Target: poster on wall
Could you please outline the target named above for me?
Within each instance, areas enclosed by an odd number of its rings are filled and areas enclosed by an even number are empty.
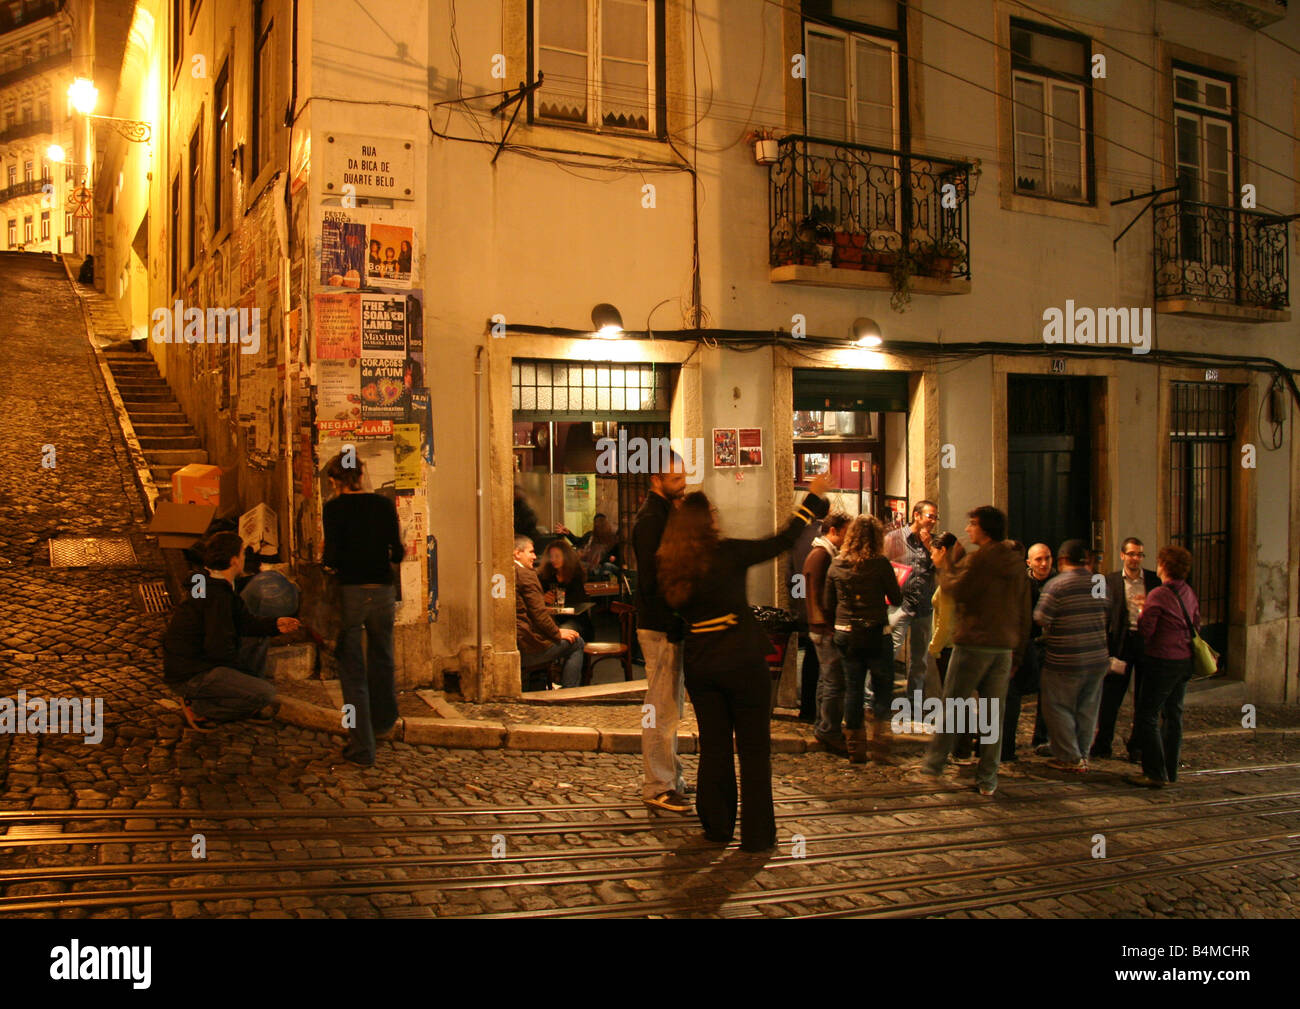
[[[322,221],[321,242],[321,264],[320,283],[327,286],[359,288],[366,269],[366,224],[348,219],[344,214],[334,215],[327,210]]]
[[[318,440],[318,459],[322,468],[332,459],[341,453],[345,445],[352,445],[363,472],[362,489],[382,494],[392,500],[395,496],[395,477],[392,439],[388,438],[363,439],[323,437]]]
[[[405,357],[407,350],[407,299],[402,295],[361,294],[360,299],[360,340],[362,353],[367,356],[391,356],[399,359]]]
[[[366,283],[371,286],[409,288],[411,284],[411,275],[414,252],[414,232],[412,227],[374,223],[369,226],[366,268]]]
[[[359,421],[362,417],[360,394],[360,359],[355,357],[347,360],[322,360],[317,362],[317,421]]]
[[[315,359],[319,361],[358,358],[360,354],[361,321],[359,296],[350,294],[316,294],[313,300],[313,331],[315,338]]]
[[[419,429],[424,462],[432,467],[435,461],[433,428],[432,428],[430,395],[427,389],[412,389],[408,397],[407,422]]]
[[[737,466],[737,429],[713,429],[713,462],[714,468],[724,468]]]
[[[427,539],[427,563],[428,603],[429,623],[437,622],[438,610],[438,580],[437,541],[435,536],[429,535]]]
[[[403,381],[404,362],[389,357],[362,356],[360,364],[360,387],[362,418],[369,419],[403,420],[406,411],[407,391]]]
[[[405,423],[393,424],[396,490],[414,490],[420,486],[422,457],[420,450],[421,431],[418,425]]]
[[[739,466],[762,466],[762,428],[740,428],[738,432]]]

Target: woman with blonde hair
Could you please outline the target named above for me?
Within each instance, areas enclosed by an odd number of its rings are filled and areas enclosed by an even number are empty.
[[[670,517],[657,553],[659,590],[685,624],[684,675],[699,729],[699,763],[696,807],[706,838],[717,843],[730,843],[735,829],[737,799],[732,737],[739,753],[744,816],[741,826],[741,850],[763,852],[776,843],[770,760],[770,676],[766,661],[771,642],[753,616],[746,596],[746,570],[792,548],[807,524],[826,515],[830,507],[824,496],[830,479],[820,476],[810,483],[808,495],[778,534],[758,541],[721,538],[712,506],[703,492],[689,493]]]
[[[890,713],[893,690],[893,648],[888,632],[888,603],[895,606],[902,604],[902,593],[892,565],[883,553],[884,526],[872,515],[859,515],[851,524],[838,553],[829,570],[823,592],[822,609],[833,616],[835,645],[841,653],[846,684],[845,703],[845,733],[851,763],[865,763],[868,737],[864,726],[864,700],[866,675],[870,671],[873,690],[872,708],[874,717],[871,742],[873,760],[887,764],[891,738]]]

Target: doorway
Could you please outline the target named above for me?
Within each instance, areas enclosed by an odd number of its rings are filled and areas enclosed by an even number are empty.
[[[1047,544],[1055,555],[1064,540],[1078,538],[1095,548],[1100,546],[1093,522],[1093,379],[1008,374],[1007,411],[1008,536],[1028,546],[1039,542]]]

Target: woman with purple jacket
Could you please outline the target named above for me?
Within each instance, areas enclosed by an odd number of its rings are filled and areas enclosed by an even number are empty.
[[[1148,594],[1139,616],[1138,628],[1145,641],[1142,690],[1136,699],[1135,726],[1136,747],[1141,753],[1143,773],[1125,778],[1130,784],[1158,789],[1176,781],[1181,743],[1183,705],[1186,686],[1193,673],[1191,641],[1193,627],[1199,627],[1199,606],[1196,596],[1185,580],[1191,569],[1192,554],[1184,548],[1171,545],[1159,550],[1157,572],[1163,584]]]

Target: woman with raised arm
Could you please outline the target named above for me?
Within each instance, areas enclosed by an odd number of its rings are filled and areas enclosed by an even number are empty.
[[[766,660],[771,644],[752,614],[746,595],[746,570],[791,548],[807,524],[826,515],[829,509],[825,494],[831,480],[822,475],[811,482],[808,495],[777,535],[759,540],[724,539],[720,534],[714,509],[702,492],[688,494],[670,518],[657,554],[659,583],[663,596],[685,624],[684,659],[685,682],[699,727],[699,764],[696,806],[706,837],[719,844],[731,842],[738,808],[732,745],[733,731],[740,760],[741,792],[745,812],[741,828],[741,849],[755,853],[776,845],[770,759],[771,680]]]

